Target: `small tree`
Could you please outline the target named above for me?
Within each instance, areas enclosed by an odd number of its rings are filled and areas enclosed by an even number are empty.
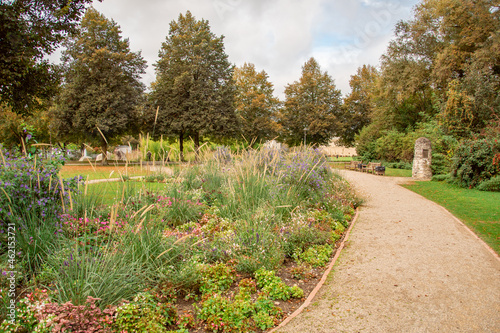
[[[77,136],[99,141],[102,149],[103,157],[102,163],[107,165],[107,138],[112,138],[126,132],[134,122],[136,106],[140,101],[144,86],[139,80],[141,75],[144,71],[146,64],[139,52],[135,53],[130,51],[128,39],[122,39],[119,27],[114,21],[107,19],[101,14],[91,7],[86,13],[82,21],[79,34],[69,41],[63,57],[66,69],[65,74],[65,80],[54,114],[57,119],[56,123],[60,134]]]
[[[209,134],[219,136],[233,135],[237,129],[237,124],[234,106],[234,96],[235,88],[233,78],[233,66],[229,63],[228,58],[224,51],[223,37],[217,37],[211,32],[208,20],[197,20],[189,11],[184,15],[180,15],[177,21],[171,22],[169,33],[159,52],[160,60],[155,64],[157,78],[153,85],[150,100],[154,110],[158,110],[158,129],[164,133],[178,135],[180,143],[181,159],[183,159],[183,141],[188,135],[193,137],[195,148],[197,153],[200,145],[200,136]]]
[[[341,101],[341,92],[336,87],[333,79],[329,76],[327,72],[322,72],[318,63],[314,58],[310,58],[302,68],[302,75],[300,80],[286,86],[285,91],[286,102],[282,111],[281,123],[283,127],[283,140],[287,143],[293,145],[299,145],[303,140],[306,135],[308,144],[328,144],[333,137],[338,134],[340,129]]]

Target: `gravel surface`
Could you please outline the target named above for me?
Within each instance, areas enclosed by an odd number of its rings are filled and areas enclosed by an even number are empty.
[[[409,178],[391,178],[351,171],[340,171],[367,201],[360,209],[360,214],[347,243],[328,279],[309,307],[277,332],[485,332],[500,332],[500,259],[489,251],[485,245],[449,213],[438,205],[398,185]]]

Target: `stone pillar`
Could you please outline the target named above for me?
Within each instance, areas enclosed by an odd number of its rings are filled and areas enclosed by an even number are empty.
[[[416,140],[414,150],[414,156],[412,172],[412,177],[419,180],[429,180],[432,178],[431,161],[431,156],[432,150],[431,145],[431,141],[424,137],[422,137]]]

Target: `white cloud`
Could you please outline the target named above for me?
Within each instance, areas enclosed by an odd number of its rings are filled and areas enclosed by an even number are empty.
[[[168,33],[170,21],[178,19],[179,14],[190,10],[197,19],[209,20],[212,31],[216,34],[225,36],[225,48],[231,62],[239,66],[246,62],[253,63],[258,70],[265,70],[275,87],[276,94],[282,98],[285,85],[297,80],[300,76],[302,64],[312,56],[316,57],[323,70],[327,70],[343,93],[348,93],[350,76],[356,72],[357,67],[367,64],[377,65],[379,59],[392,35],[393,26],[399,19],[407,19],[410,15],[410,9],[418,0],[358,0],[354,1],[335,0],[277,0],[273,1],[263,0],[246,1],[240,0],[146,0],[141,2],[134,0],[105,0],[101,3],[95,2],[93,6],[107,17],[114,19],[123,31],[123,36],[129,38],[132,51],[141,51],[149,66],[143,81],[148,85],[155,79],[153,64],[157,61],[158,50]]]

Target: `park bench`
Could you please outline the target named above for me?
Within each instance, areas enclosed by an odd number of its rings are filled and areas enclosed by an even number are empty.
[[[370,162],[366,165],[363,165],[363,167],[362,171],[367,173],[370,172],[374,174],[375,174],[375,168],[381,166],[381,163],[378,163]]]
[[[345,165],[345,169],[352,170],[358,170],[359,166],[362,162],[360,161],[351,161],[350,163]]]

